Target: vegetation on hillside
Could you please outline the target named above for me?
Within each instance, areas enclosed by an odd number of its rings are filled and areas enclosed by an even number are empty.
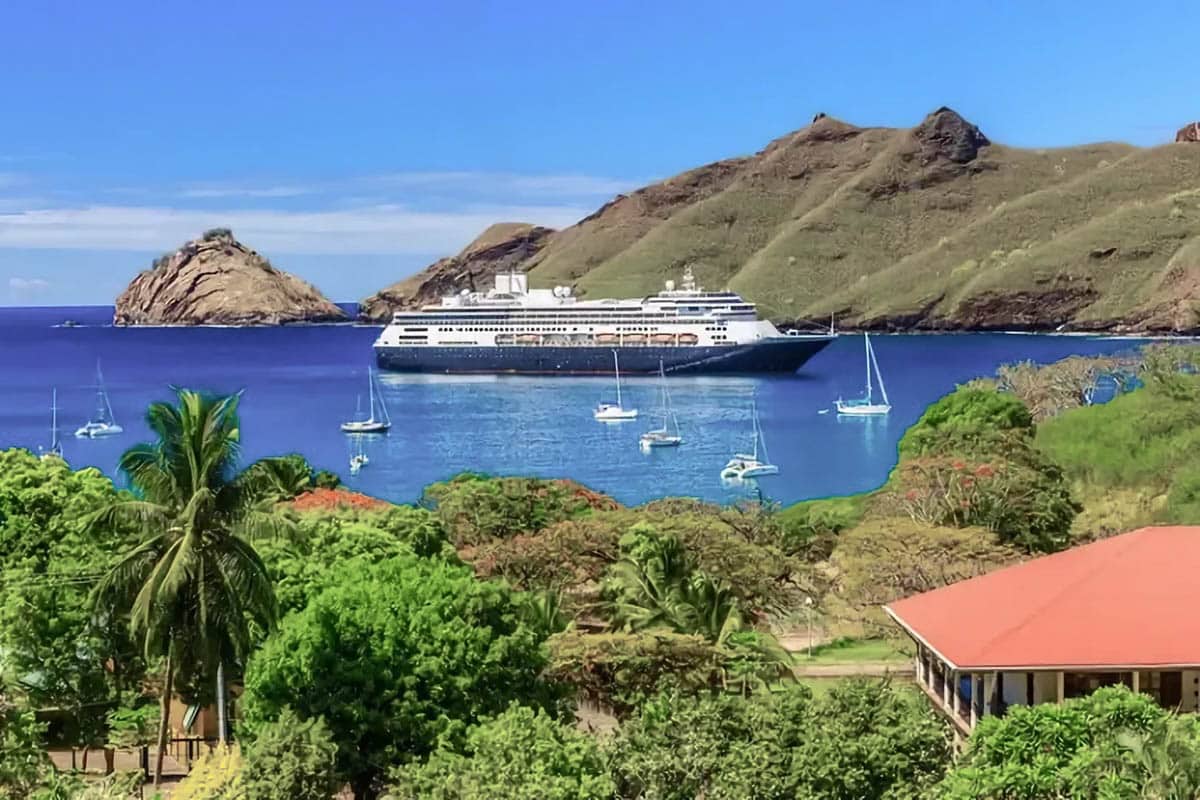
[[[536,246],[499,248],[494,257],[457,258],[480,285],[499,269],[525,268],[536,286],[570,285],[589,297],[638,296],[655,291],[690,264],[702,285],[739,290],[777,321],[826,320],[835,313],[843,324],[897,328],[1112,329],[1191,331],[1200,328],[1193,268],[1200,246],[1200,147],[1184,143],[1141,149],[1113,142],[1034,151],[995,144],[955,112],[942,107],[911,129],[861,128],[822,115],[809,126],[776,139],[755,155],[712,163],[617,197],[572,227],[539,238]],[[468,288],[447,279],[447,259],[392,290],[428,285],[439,291]],[[387,316],[381,305],[396,293],[385,292],[365,301],[376,320]]]

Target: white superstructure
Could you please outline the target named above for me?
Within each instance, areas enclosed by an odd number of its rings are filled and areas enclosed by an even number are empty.
[[[754,305],[731,291],[707,292],[697,286],[689,267],[678,289],[671,280],[661,293],[637,300],[580,300],[566,285],[548,289],[528,289],[527,275],[515,272],[497,273],[494,287],[485,293],[465,290],[417,311],[398,311],[376,342],[376,347],[504,347],[508,346],[589,347],[719,347],[740,345],[783,336],[771,322],[759,319]]]

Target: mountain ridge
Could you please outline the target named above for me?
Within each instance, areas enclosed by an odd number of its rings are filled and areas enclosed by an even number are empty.
[[[1200,328],[1200,147],[1190,140],[1144,148],[1111,141],[1056,148],[1018,148],[991,141],[978,127],[948,107],[940,107],[911,128],[860,127],[819,113],[808,126],[775,138],[755,153],[712,162],[616,197],[574,225],[546,235],[522,257],[492,262],[477,255],[472,261],[472,278],[485,281],[498,269],[523,269],[535,286],[571,285],[581,297],[627,297],[652,293],[690,264],[702,284],[739,291],[779,323],[797,324],[836,316],[845,327],[881,330],[1064,330],[1195,334]],[[385,305],[375,305],[375,319],[385,318]]]

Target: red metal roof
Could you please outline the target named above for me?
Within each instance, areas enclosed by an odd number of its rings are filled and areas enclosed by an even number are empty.
[[[957,669],[969,669],[1166,666],[1200,666],[1200,527],[1154,527],[1136,531],[1036,559],[895,602],[886,608],[895,619]]]

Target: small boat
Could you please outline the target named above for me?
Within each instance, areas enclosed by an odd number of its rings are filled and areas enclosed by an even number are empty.
[[[349,433],[383,433],[388,431],[391,426],[390,416],[380,391],[378,403],[380,418],[376,420],[376,380],[372,370],[368,367],[369,401],[369,414],[367,419],[343,422],[340,427],[342,431]]]
[[[891,409],[890,403],[868,334],[864,332],[864,338],[866,369],[866,379],[865,396],[854,400],[844,401],[840,398],[836,400],[835,407],[839,415],[856,416],[876,416],[887,415]],[[876,403],[873,396],[873,374],[879,385],[882,402]]]
[[[660,359],[661,404],[659,412],[662,419],[661,427],[655,429],[642,434],[639,441],[643,448],[679,446],[683,441],[679,431],[678,421],[671,407],[669,394],[662,360]]]
[[[616,381],[616,403],[599,403],[594,411],[594,418],[599,421],[609,422],[635,419],[638,414],[637,409],[625,409],[622,404],[620,375],[617,351],[613,349],[614,366]]]
[[[124,429],[115,422],[109,398],[105,389],[100,364],[98,360],[97,365],[97,408],[95,417],[76,430],[75,436],[79,438],[98,438],[122,434]]]
[[[357,452],[351,457],[349,465],[351,474],[357,474],[362,468],[370,463],[368,456],[364,453],[362,439],[358,437]]]
[[[741,480],[779,474],[779,468],[769,462],[764,436],[758,418],[756,406],[752,410],[752,420],[754,435],[754,445],[752,454],[737,453],[721,471],[720,476],[723,480]],[[760,444],[762,453],[759,458]]]
[[[57,419],[57,395],[56,388],[52,390],[52,406],[51,443],[49,449],[42,452],[40,457],[44,460],[51,457],[63,458],[63,452],[58,430]]]

